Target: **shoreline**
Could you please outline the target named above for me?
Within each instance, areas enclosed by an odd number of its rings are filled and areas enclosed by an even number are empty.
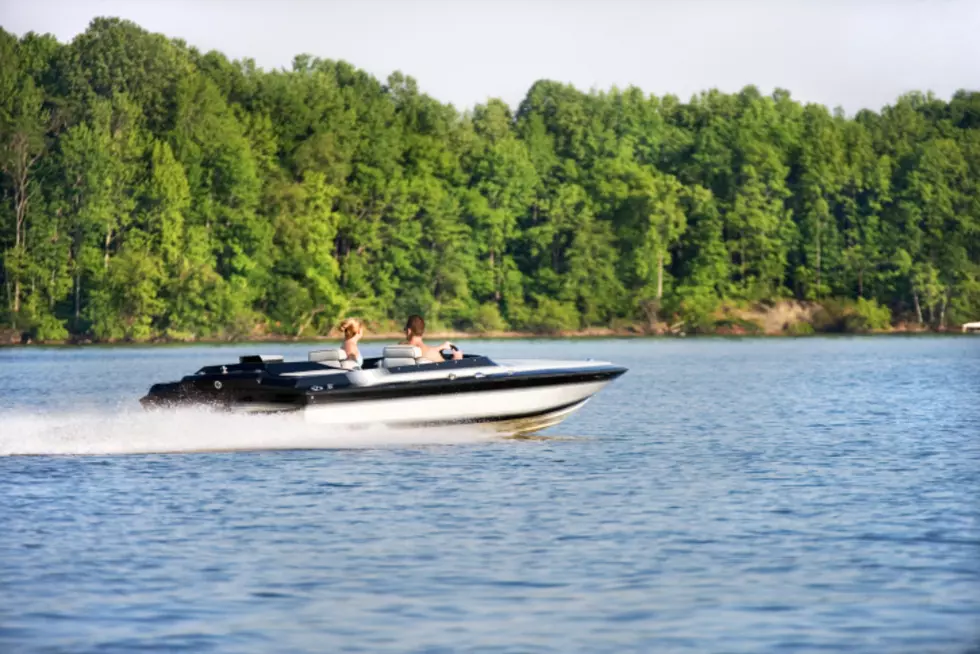
[[[427,340],[434,342],[448,340],[461,342],[483,340],[499,341],[520,340],[673,339],[785,339],[803,339],[819,337],[866,337],[965,336],[972,335],[956,330],[911,329],[904,326],[887,330],[860,332],[818,332],[803,334],[758,332],[754,333],[732,331],[707,333],[669,333],[643,332],[627,329],[604,329],[570,330],[553,333],[542,333],[511,331],[465,332],[455,331],[434,331],[426,335]],[[0,342],[0,348],[41,347],[92,347],[201,346],[267,344],[318,344],[343,342],[340,333],[325,336],[307,337],[295,337],[272,335],[244,338],[207,338],[187,340],[179,339],[159,338],[142,341],[98,341],[87,339],[67,339],[51,341]],[[361,343],[397,342],[405,337],[402,332],[379,332],[364,336]]]
[[[816,336],[963,334],[959,325],[937,327],[907,319],[888,320],[874,307],[828,299],[822,303],[782,299],[774,303],[746,303],[724,302],[701,323],[678,321],[676,315],[673,322],[615,321],[612,326],[532,331],[507,329],[465,330],[432,327],[425,335],[429,342],[483,340],[628,339],[638,338],[735,337],[794,338]],[[336,327],[324,335],[297,336],[269,331],[267,322],[256,322],[250,329],[231,336],[186,338],[163,334],[140,340],[122,339],[100,340],[83,336],[71,336],[63,339],[35,340],[30,330],[0,327],[0,347],[34,345],[64,346],[105,345],[165,345],[198,344],[209,345],[263,343],[340,343],[344,339]],[[405,334],[393,320],[381,320],[368,325],[363,342],[400,342]]]

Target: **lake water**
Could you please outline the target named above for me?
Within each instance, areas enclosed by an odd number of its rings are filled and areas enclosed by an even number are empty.
[[[980,641],[980,338],[848,338],[469,342],[464,349],[499,356],[607,359],[631,368],[576,415],[538,440],[491,439],[467,430],[315,434],[329,449],[210,453],[190,452],[236,444],[304,447],[312,434],[288,421],[197,415],[143,415],[135,404],[149,384],[256,351],[306,356],[300,345],[0,349],[0,455],[0,466],[0,651],[7,652],[680,652],[964,652]]]

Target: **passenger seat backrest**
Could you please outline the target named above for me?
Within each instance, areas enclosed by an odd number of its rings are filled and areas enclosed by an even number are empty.
[[[348,360],[347,353],[342,349],[336,348],[334,349],[314,350],[309,353],[308,357],[309,361],[323,364],[329,367],[345,369],[349,370],[358,367],[354,361]]]
[[[415,346],[407,345],[396,345],[394,346],[388,346],[383,349],[382,367],[389,368],[404,366],[416,365],[421,357],[421,349]]]

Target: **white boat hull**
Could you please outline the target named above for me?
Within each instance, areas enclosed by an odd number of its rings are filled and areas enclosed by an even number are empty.
[[[558,423],[580,407],[591,397],[606,385],[608,381],[522,389],[441,395],[308,406],[302,410],[304,419],[311,423],[337,426],[342,425],[379,424],[390,427],[456,424],[475,424],[503,432],[526,433],[543,429]]]

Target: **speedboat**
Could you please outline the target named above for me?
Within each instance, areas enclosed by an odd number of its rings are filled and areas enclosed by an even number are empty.
[[[503,433],[525,434],[553,426],[578,409],[606,385],[625,372],[626,368],[598,361],[500,360],[473,354],[436,363],[423,359],[419,348],[405,345],[384,347],[383,356],[365,359],[360,366],[349,360],[342,348],[311,351],[307,361],[286,361],[280,355],[246,355],[236,363],[206,366],[177,382],[154,384],[140,402],[147,409],[200,406],[236,412],[295,412],[308,422],[339,426],[383,425],[389,427],[409,427],[468,424],[484,426]]]

